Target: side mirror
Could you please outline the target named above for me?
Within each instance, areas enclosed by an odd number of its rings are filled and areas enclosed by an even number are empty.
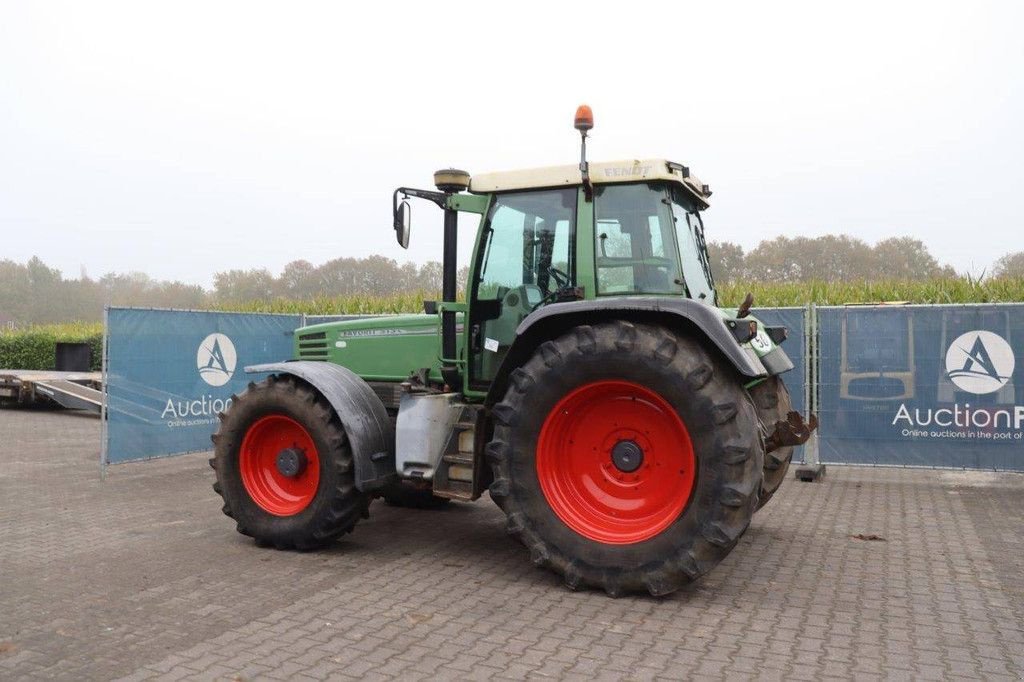
[[[407,249],[409,243],[411,219],[411,210],[408,202],[403,200],[399,205],[394,217],[394,226],[397,241],[402,248]]]

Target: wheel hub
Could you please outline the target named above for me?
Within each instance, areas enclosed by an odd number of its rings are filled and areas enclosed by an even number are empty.
[[[307,464],[307,458],[305,452],[298,448],[287,448],[280,451],[277,456],[276,461],[277,470],[284,476],[294,478],[300,475],[304,470]]]
[[[611,454],[612,462],[618,470],[624,473],[632,473],[642,466],[644,458],[644,454],[642,449],[637,443],[632,440],[619,440],[612,449]]]

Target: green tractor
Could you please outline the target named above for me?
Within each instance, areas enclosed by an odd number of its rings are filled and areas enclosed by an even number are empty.
[[[712,192],[682,165],[660,159],[588,164],[585,143],[594,118],[584,105],[574,120],[583,140],[580,164],[479,175],[449,169],[434,174],[436,190],[396,189],[392,216],[399,243],[407,248],[410,230],[409,198],[430,200],[444,212],[442,301],[426,303],[424,313],[324,323],[297,329],[292,360],[246,368],[247,372],[271,374],[236,397],[220,420],[212,463],[226,514],[260,546],[304,550],[325,546],[352,530],[377,496],[399,506],[430,507],[489,496],[507,516],[507,530],[528,548],[532,562],[560,573],[570,588],[598,587],[612,596],[634,591],[665,595],[706,573],[732,550],[755,513],[781,485],[794,446],[806,440],[810,429],[794,411],[780,375],[793,367],[782,346],[787,329],[766,327],[749,314],[751,297],[736,309],[719,308],[705,245],[702,216]],[[464,300],[456,289],[458,213],[480,217]]]

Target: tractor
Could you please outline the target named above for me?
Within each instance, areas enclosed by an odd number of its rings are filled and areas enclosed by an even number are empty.
[[[599,588],[614,596],[630,592],[666,595],[709,571],[734,548],[756,512],[775,492],[784,478],[794,446],[805,441],[814,425],[793,411],[780,375],[794,367],[782,347],[787,329],[765,326],[750,314],[752,296],[736,308],[720,308],[705,243],[703,217],[712,192],[685,165],[660,159],[589,163],[585,151],[594,116],[584,104],[574,117],[581,139],[580,164],[474,175],[451,168],[434,173],[435,191],[400,186],[393,194],[392,215],[397,241],[407,249],[411,230],[410,199],[431,201],[444,212],[442,300],[424,302],[424,312],[309,325],[294,331],[294,356],[288,361],[245,368],[267,376],[233,398],[214,435],[215,491],[223,497],[223,510],[258,546],[312,551],[353,530],[376,497],[394,505],[427,508],[489,496],[505,514],[507,531],[527,547],[532,563],[558,572],[570,589]],[[460,212],[480,221],[463,297],[457,289],[457,226]]]

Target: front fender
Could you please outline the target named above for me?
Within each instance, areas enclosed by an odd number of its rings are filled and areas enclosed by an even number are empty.
[[[352,449],[355,471],[355,485],[360,490],[367,491],[382,488],[397,479],[395,464],[395,432],[391,421],[381,400],[366,382],[350,370],[339,365],[317,361],[296,361],[249,366],[245,368],[246,373],[267,372],[292,375],[301,379],[315,388],[329,403],[338,416]]]

